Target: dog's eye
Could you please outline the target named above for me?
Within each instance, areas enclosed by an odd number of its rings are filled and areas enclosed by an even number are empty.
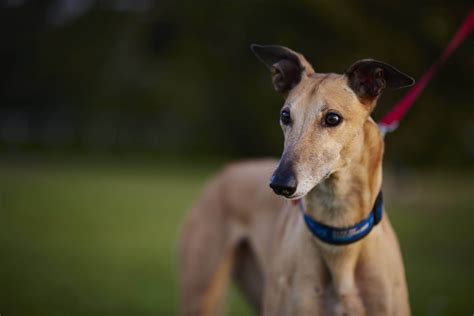
[[[324,120],[325,125],[328,126],[332,127],[336,126],[342,122],[342,117],[338,114],[334,112],[330,112],[326,114]]]
[[[281,112],[280,117],[281,123],[284,125],[289,125],[291,122],[291,116],[289,111],[285,109]]]

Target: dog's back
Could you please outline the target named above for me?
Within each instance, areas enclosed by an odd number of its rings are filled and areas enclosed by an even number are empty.
[[[271,192],[268,187],[270,176],[278,161],[268,159],[263,159],[230,164],[209,182],[200,198],[191,209],[182,228],[182,235],[179,256],[180,282],[182,294],[182,315],[212,315],[222,308],[222,301],[229,278],[232,275],[246,298],[257,312],[261,309],[263,284],[262,260],[268,260],[272,237],[277,217],[285,201]]]

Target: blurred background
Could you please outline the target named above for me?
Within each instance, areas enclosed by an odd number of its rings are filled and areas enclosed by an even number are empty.
[[[259,1],[45,0],[0,0],[0,315],[176,315],[178,307],[175,264],[178,230],[186,210],[198,195],[206,180],[228,161],[243,158],[280,155],[282,140],[278,119],[282,98],[273,91],[269,73],[248,50],[251,43],[281,44],[303,53],[318,72],[343,72],[353,61],[370,57],[385,61],[418,79],[443,50],[473,4],[469,1],[424,3],[409,1]],[[422,94],[396,133],[386,136],[385,173],[386,205],[402,245],[414,315],[471,315],[474,311],[474,237],[470,226],[474,219],[474,120],[473,103],[474,42],[472,36],[461,45]],[[379,119],[406,91],[386,91],[373,115]],[[250,312],[234,287],[229,294],[229,314],[246,316]]]

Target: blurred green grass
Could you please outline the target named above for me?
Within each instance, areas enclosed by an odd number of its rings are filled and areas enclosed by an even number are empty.
[[[205,181],[216,168],[216,164],[128,162],[122,163],[68,161],[24,162],[0,160],[0,315],[176,315],[178,306],[176,263],[177,236],[185,212],[199,193]],[[474,311],[473,297],[474,293],[474,236],[471,229],[474,217],[473,177],[461,173],[445,174],[427,173],[395,181],[387,197],[387,209],[400,239],[406,267],[414,315],[471,315]],[[232,289],[230,296],[230,315],[247,315],[249,312],[236,290]]]

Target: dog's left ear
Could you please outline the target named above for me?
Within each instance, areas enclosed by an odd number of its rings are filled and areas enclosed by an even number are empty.
[[[370,59],[365,59],[356,62],[346,70],[345,74],[348,78],[348,83],[351,88],[356,94],[362,102],[371,102],[377,98],[385,87],[395,88],[394,89],[411,86],[416,81],[411,77],[388,64],[378,61]]]

